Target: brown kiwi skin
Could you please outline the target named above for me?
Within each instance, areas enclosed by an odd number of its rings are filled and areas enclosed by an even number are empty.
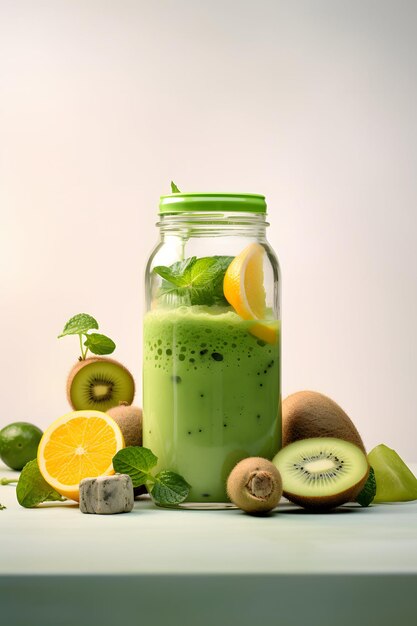
[[[282,430],[283,438],[282,443],[283,447],[298,440],[319,437],[333,437],[347,441],[356,445],[366,454],[366,450],[359,433],[351,420],[339,405],[331,399],[323,394],[313,391],[299,391],[285,398],[282,404]]]
[[[133,405],[129,405],[125,402],[120,402],[118,406],[112,408],[107,410],[106,413],[114,419],[122,431],[125,441],[125,446],[142,446],[142,409]]]
[[[71,387],[74,379],[76,375],[85,365],[97,362],[105,362],[114,364],[118,366],[122,369],[128,372],[132,378],[133,382],[133,397],[135,393],[135,385],[133,377],[130,371],[122,364],[119,361],[105,357],[96,357],[90,357],[86,359],[82,359],[77,362],[70,371],[68,376],[67,381],[66,389],[67,399],[71,407],[75,410],[71,397]]]
[[[286,491],[282,492],[285,497],[292,502],[301,506],[313,512],[323,512],[331,510],[346,503],[355,501],[357,496],[364,486],[369,475],[370,468],[368,463],[368,469],[363,478],[356,484],[344,491],[330,496],[318,497],[311,497],[301,496]]]
[[[249,457],[241,461],[234,467],[227,480],[227,493],[230,500],[238,507],[244,511],[251,514],[264,514],[275,508],[278,504],[282,495],[282,481],[280,473],[273,463],[266,459],[259,457]],[[260,476],[267,479],[270,484],[271,491],[266,495],[262,494],[258,495],[251,493],[250,486],[253,479]]]

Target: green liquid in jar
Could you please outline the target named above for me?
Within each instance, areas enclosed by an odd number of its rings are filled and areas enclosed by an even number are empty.
[[[274,344],[265,343],[248,332],[253,322],[245,321],[229,308],[192,306],[173,309],[157,309],[146,313],[144,324],[144,395],[143,404],[144,416],[143,445],[151,449],[158,458],[157,470],[170,469],[182,475],[192,486],[188,500],[192,502],[227,502],[226,481],[231,470],[238,461],[249,456],[273,457],[281,444],[280,356],[279,340]],[[276,326],[279,338],[278,320]]]

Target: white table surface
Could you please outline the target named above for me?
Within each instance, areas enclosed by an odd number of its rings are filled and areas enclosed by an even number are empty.
[[[17,504],[14,486],[0,486],[0,502],[8,508],[0,512],[0,624],[15,626],[98,624],[105,626],[129,620],[129,624],[139,623],[195,625],[261,623],[262,618],[284,625],[344,624],[417,625],[417,502],[377,505],[364,509],[356,505],[346,505],[331,513],[312,514],[285,501],[268,517],[251,517],[237,510],[197,511],[166,510],[157,507],[149,500],[138,500],[132,513],[112,516],[82,515],[75,503],[52,503],[33,509],[23,509]],[[17,475],[0,465],[0,476]]]

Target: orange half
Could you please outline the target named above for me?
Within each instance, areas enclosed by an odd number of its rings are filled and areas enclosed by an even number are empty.
[[[263,262],[265,251],[259,243],[251,243],[240,254],[236,256],[230,264],[225,274],[223,288],[225,297],[239,316],[246,320],[260,320],[248,330],[255,336],[269,343],[276,343],[278,334],[276,321],[265,321],[266,297],[264,285]]]
[[[45,431],[39,444],[37,458],[40,471],[47,483],[51,485],[57,492],[66,497],[78,501],[79,497],[79,483],[83,478],[114,474],[112,459],[117,452],[124,447],[124,441],[122,433],[116,422],[108,415],[99,411],[86,411],[71,412],[54,421]]]

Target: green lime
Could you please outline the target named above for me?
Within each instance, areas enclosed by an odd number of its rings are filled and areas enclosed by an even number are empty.
[[[38,445],[43,433],[37,426],[26,422],[15,422],[4,427],[0,432],[0,458],[6,465],[12,469],[20,471],[28,462],[36,458],[37,454]]]

